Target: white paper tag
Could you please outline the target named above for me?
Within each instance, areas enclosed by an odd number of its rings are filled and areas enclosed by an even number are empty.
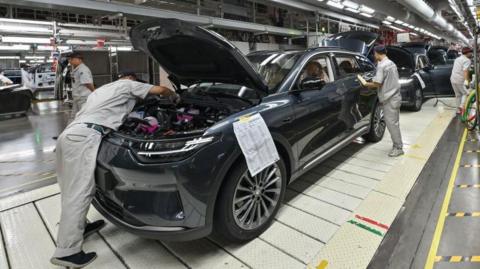
[[[279,160],[279,156],[270,132],[264,120],[259,113],[248,117],[241,117],[238,121],[233,123],[234,132],[240,147],[245,157],[247,165],[251,175],[254,176]]]
[[[420,84],[422,89],[425,89],[426,86],[423,80],[419,74],[418,73],[414,73],[413,76],[417,77],[418,80]]]

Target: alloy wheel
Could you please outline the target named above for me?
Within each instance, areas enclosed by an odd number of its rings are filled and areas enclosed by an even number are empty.
[[[382,107],[378,105],[375,111],[373,123],[373,127],[375,131],[375,134],[379,137],[383,136],[386,126],[386,124],[384,120],[384,112]]]
[[[244,230],[252,230],[258,228],[268,221],[279,202],[282,188],[282,181],[283,179],[278,165],[274,164],[256,175],[252,177],[248,170],[245,171],[238,182],[234,192],[232,207],[234,219],[237,225]]]
[[[415,106],[418,110],[422,105],[423,100],[422,96],[422,92],[421,89],[417,89],[415,92]]]

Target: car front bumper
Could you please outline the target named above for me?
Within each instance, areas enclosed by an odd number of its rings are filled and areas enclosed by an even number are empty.
[[[130,149],[111,140],[107,139],[102,142],[97,159],[97,165],[95,173],[96,191],[93,204],[101,214],[118,226],[128,231],[144,237],[166,240],[180,241],[191,240],[206,236],[212,232],[213,210],[217,192],[225,173],[224,169],[227,165],[228,157],[224,150],[224,143],[212,143],[188,158],[179,162],[146,164],[139,161]],[[212,157],[217,159],[212,162]]]

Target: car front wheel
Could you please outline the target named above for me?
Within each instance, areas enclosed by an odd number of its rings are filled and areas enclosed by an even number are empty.
[[[421,110],[423,103],[423,93],[421,88],[420,87],[416,87],[414,97],[414,103],[411,108],[411,110],[416,112]]]
[[[219,199],[217,200],[214,224],[214,233],[226,239],[231,242],[243,242],[251,240],[257,237],[265,231],[271,224],[284,198],[287,180],[285,166],[282,160],[270,166],[255,176],[251,175],[244,160],[235,165],[232,169],[219,193]]]

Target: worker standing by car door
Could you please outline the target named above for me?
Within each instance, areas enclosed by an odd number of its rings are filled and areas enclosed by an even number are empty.
[[[393,147],[388,156],[391,157],[397,157],[404,154],[403,149],[403,145],[399,121],[400,109],[402,100],[400,91],[401,87],[399,80],[399,76],[397,66],[386,56],[387,52],[385,46],[379,45],[374,48],[374,55],[377,66],[376,73],[372,82],[367,82],[362,78],[360,80],[363,85],[369,88],[374,88],[379,89],[378,94],[379,102],[383,107],[386,126],[390,133],[393,143]]]
[[[120,73],[119,80],[103,86],[92,93],[83,107],[79,112],[73,122],[59,136],[56,147],[57,169],[57,177],[61,192],[61,216],[57,239],[57,247],[51,261],[55,265],[78,268],[86,266],[96,258],[96,253],[85,253],[82,249],[83,239],[101,229],[106,223],[102,220],[86,224],[86,215],[95,192],[94,172],[98,150],[102,137],[112,130],[117,130],[129,112],[133,109],[137,98],[145,98],[148,93],[172,97],[174,102],[178,102],[179,98],[175,91],[162,86],[156,86],[136,81],[135,73],[128,71]]]
[[[455,91],[457,110],[457,114],[461,114],[463,109],[463,105],[467,96],[469,93],[467,89],[469,84],[470,78],[469,70],[471,65],[471,59],[473,56],[473,52],[471,48],[466,47],[462,49],[462,56],[455,59],[450,79],[454,93]]]
[[[72,93],[73,103],[72,120],[81,109],[86,102],[89,95],[95,90],[93,82],[93,78],[90,70],[83,62],[83,57],[79,52],[75,52],[67,56],[72,67]]]

